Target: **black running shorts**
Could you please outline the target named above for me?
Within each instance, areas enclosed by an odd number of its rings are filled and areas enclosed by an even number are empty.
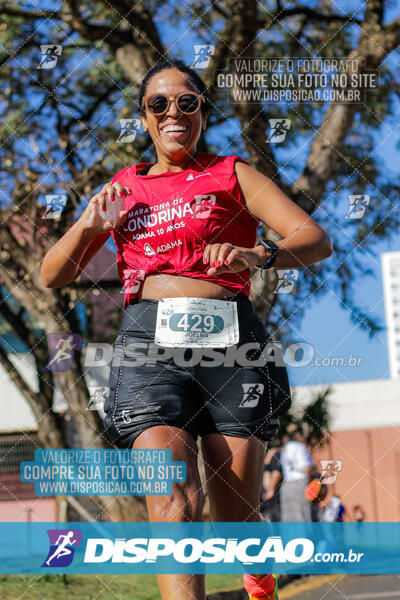
[[[225,435],[249,437],[254,436],[263,440],[269,440],[275,436],[279,428],[279,416],[287,412],[291,404],[289,381],[280,346],[272,343],[269,335],[254,311],[252,303],[246,296],[240,294],[226,300],[237,302],[240,337],[237,345],[226,348],[167,348],[154,344],[154,338],[158,301],[148,299],[137,299],[126,307],[120,331],[113,346],[113,359],[110,371],[109,386],[110,391],[104,407],[106,415],[104,422],[108,437],[118,448],[131,448],[136,437],[147,428],[159,425],[175,426],[190,432],[194,438],[216,432]]]

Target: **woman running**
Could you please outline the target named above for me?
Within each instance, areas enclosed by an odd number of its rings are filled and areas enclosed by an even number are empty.
[[[146,497],[151,522],[201,521],[203,502],[196,440],[200,435],[212,520],[223,522],[262,521],[259,506],[261,480],[267,443],[279,430],[279,417],[290,408],[290,389],[286,369],[276,352],[266,352],[270,338],[250,302],[250,267],[290,269],[304,267],[332,255],[332,246],[325,232],[270,180],[237,156],[221,156],[197,151],[196,146],[210,114],[210,103],[206,87],[197,73],[180,61],[172,60],[158,64],[148,72],[141,86],[138,105],[144,129],[149,131],[157,154],[157,163],[139,163],[121,170],[92,198],[81,217],[45,256],[40,274],[46,287],[59,287],[72,283],[111,234],[118,248],[117,263],[125,293],[123,322],[114,346],[115,360],[111,369],[105,423],[109,437],[118,448],[151,449],[171,449],[173,461],[185,461],[188,473],[185,483],[174,483],[172,495]],[[205,600],[205,576],[162,574],[157,576],[163,600]],[[244,575],[244,584],[250,598],[277,599],[277,584],[274,575]],[[282,238],[277,244],[265,239],[256,245],[257,228],[261,220]],[[106,210],[116,202],[123,202],[115,227],[99,215],[99,209]]]

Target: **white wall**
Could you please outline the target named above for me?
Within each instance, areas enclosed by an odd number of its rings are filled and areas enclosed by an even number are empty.
[[[384,379],[369,380],[332,384],[332,392],[329,398],[329,403],[331,418],[331,431],[337,431],[368,428],[400,426],[400,380]],[[315,397],[316,393],[325,390],[328,385],[313,385],[311,386],[295,386],[294,391],[295,400],[293,404],[293,412],[299,411]]]

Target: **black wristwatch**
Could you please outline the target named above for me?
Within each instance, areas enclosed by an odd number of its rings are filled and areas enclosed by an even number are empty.
[[[262,273],[263,268],[271,268],[275,261],[279,252],[279,246],[270,240],[266,240],[262,239],[258,243],[257,245],[262,245],[267,251],[269,249],[270,255],[265,262],[261,265],[257,265],[261,270],[260,275],[263,280]]]

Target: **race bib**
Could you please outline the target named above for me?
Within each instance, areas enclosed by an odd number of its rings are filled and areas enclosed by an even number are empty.
[[[237,310],[237,306],[235,302],[204,298],[178,297],[176,298],[163,298],[159,300],[158,305],[155,338],[155,344],[167,347],[225,347],[235,345],[239,340],[239,330]]]

